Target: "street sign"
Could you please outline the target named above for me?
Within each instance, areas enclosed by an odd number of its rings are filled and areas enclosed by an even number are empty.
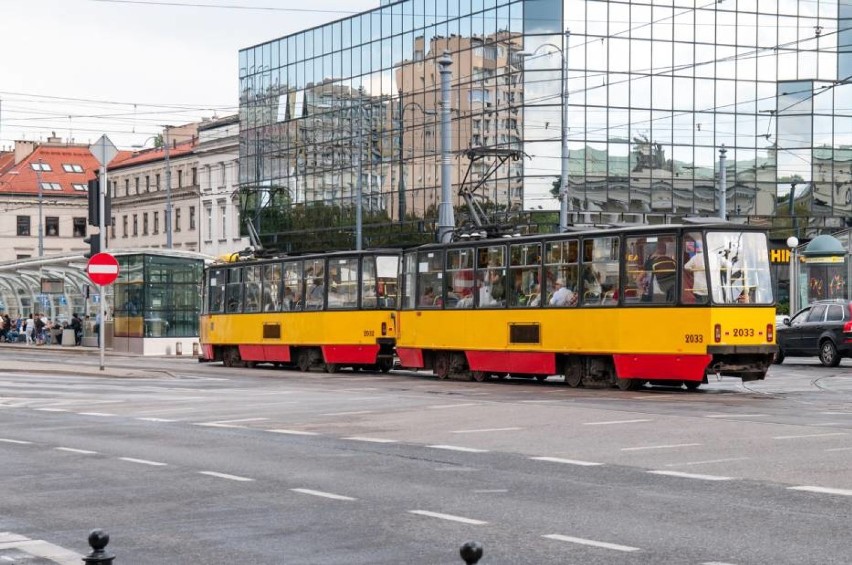
[[[91,281],[95,284],[101,286],[112,284],[117,278],[119,273],[119,266],[115,257],[107,253],[99,253],[91,257],[87,265],[86,271]]]
[[[101,166],[105,167],[117,154],[118,150],[108,137],[106,135],[102,135],[95,143],[89,146],[89,150]]]

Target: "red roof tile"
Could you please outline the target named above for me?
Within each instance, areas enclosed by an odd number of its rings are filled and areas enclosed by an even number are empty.
[[[110,163],[109,170],[114,170],[141,164],[165,160],[165,149],[162,147],[158,147],[134,152],[129,152],[128,156],[119,161],[118,157]],[[169,159],[180,157],[192,153],[197,145],[197,138],[193,138],[188,140],[176,143],[170,147],[169,154]]]

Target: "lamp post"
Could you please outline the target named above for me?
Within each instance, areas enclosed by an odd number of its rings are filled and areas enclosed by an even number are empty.
[[[415,101],[411,101],[407,103],[403,104],[403,91],[399,89],[398,108],[398,117],[399,121],[398,136],[398,154],[399,158],[398,163],[399,172],[398,191],[399,202],[398,207],[399,222],[403,224],[406,213],[406,206],[404,166],[404,118],[405,110],[411,106],[415,106],[419,108],[424,115],[437,115],[434,110],[425,110],[422,105]]]
[[[790,250],[789,273],[789,314],[791,317],[799,309],[796,307],[797,299],[796,271],[797,253],[797,249],[799,242],[798,238],[794,235],[789,237],[786,242]]]
[[[726,206],[727,201],[726,174],[726,156],[727,150],[723,143],[719,151],[719,205],[718,203],[719,216],[723,221],[726,220],[727,215]]]
[[[568,125],[568,105],[569,101],[568,80],[568,54],[567,49],[570,36],[570,30],[565,29],[563,47],[558,46],[552,43],[545,43],[540,45],[531,53],[520,53],[521,56],[533,56],[543,47],[548,46],[559,52],[562,60],[562,94],[561,137],[561,169],[559,195],[560,206],[559,227],[560,232],[567,232],[568,218],[571,211],[571,204],[568,183],[569,168]]]
[[[43,191],[41,171],[44,163],[40,157],[38,160],[38,167],[36,170],[38,189],[38,256],[43,258],[44,252],[44,241],[43,212]]]
[[[450,88],[452,59],[448,51],[444,51],[443,55],[437,60],[441,77],[441,99],[440,103],[441,125],[441,165],[442,185],[438,224],[438,241],[445,243],[451,242],[455,224],[451,192],[451,174],[452,170],[451,159],[451,145],[450,116],[451,112],[450,103]]]

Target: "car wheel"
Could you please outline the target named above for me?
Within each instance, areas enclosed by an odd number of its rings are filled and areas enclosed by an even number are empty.
[[[837,352],[836,346],[832,341],[827,339],[820,346],[819,359],[822,364],[827,367],[837,367],[840,362],[840,357]]]
[[[779,347],[775,353],[773,357],[773,363],[776,364],[782,364],[785,358],[785,355],[783,350]]]

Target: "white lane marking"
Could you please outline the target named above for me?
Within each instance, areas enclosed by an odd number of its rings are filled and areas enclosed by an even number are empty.
[[[57,447],[54,449],[61,451],[74,453],[87,455],[96,454],[98,453],[96,451],[86,450],[73,448],[63,447]]]
[[[827,449],[824,451],[828,452],[847,451],[852,450],[852,447],[845,447],[841,448],[837,448]]]
[[[844,432],[831,432],[833,433],[811,434],[782,436],[773,437],[772,439],[779,440],[793,439],[806,438],[829,437],[834,436],[844,436],[848,434]]]
[[[788,487],[788,490],[804,491],[825,494],[833,494],[845,496],[852,496],[852,490],[832,488],[813,486],[798,486],[796,487]]]
[[[480,494],[505,493],[509,492],[508,489],[479,489],[472,491],[475,493]]]
[[[251,482],[255,479],[233,475],[221,473],[210,471],[199,471],[199,474],[220,478],[237,481],[246,482]]]
[[[703,565],[736,565],[734,564],[733,564],[725,562],[707,562],[705,563],[700,564]]]
[[[8,535],[0,534],[0,549],[16,549],[32,556],[41,558],[49,561],[50,563],[58,565],[77,565],[82,560],[82,556],[74,552],[57,545],[51,544],[42,540],[32,540],[23,536],[19,536],[15,534]],[[12,564],[18,561],[11,559]]]
[[[731,480],[731,477],[718,476],[714,475],[697,474],[685,473],[674,471],[653,470],[651,471],[646,471],[650,474],[653,474],[684,478],[698,479],[712,481],[722,481]]]
[[[477,429],[466,430],[462,430],[452,431],[450,433],[458,434],[477,433],[499,432],[506,431],[516,431],[521,430],[524,428],[516,427],[508,427],[504,428]]]
[[[149,460],[140,459],[125,457],[119,457],[119,459],[124,461],[141,464],[152,466],[165,466],[168,464]]]
[[[308,495],[332,499],[336,500],[351,501],[357,500],[356,498],[325,492],[308,489],[298,488],[293,488],[295,489],[290,489],[291,491]]]
[[[650,422],[654,420],[648,419],[632,419],[630,420],[604,421],[594,422],[588,422],[581,424],[586,426],[601,425],[611,425],[626,424],[635,423]]]
[[[464,517],[440,513],[421,510],[410,510],[409,513],[423,516],[436,518],[473,525],[485,525],[489,522]]]
[[[282,429],[268,429],[267,432],[292,435],[313,436],[319,435],[318,433],[314,432],[296,430]]]
[[[601,463],[593,462],[560,458],[552,457],[533,457],[529,459],[534,460],[566,464],[582,466],[599,466],[603,464]]]
[[[51,412],[69,412],[69,410],[56,408],[38,408],[34,410],[40,411]]]
[[[550,403],[561,402],[561,400],[556,400],[554,399],[550,400],[546,399],[544,400],[521,400],[520,403],[531,404],[537,404]]]
[[[381,438],[356,437],[347,437],[342,439],[349,440],[367,442],[385,444],[394,443],[398,443],[397,440]]]
[[[269,420],[266,418],[259,417],[257,418],[249,418],[230,420],[199,423],[195,423],[192,425],[208,427],[233,428],[238,428],[244,426],[234,425],[237,424],[258,421],[264,421]]]
[[[477,406],[481,404],[473,403],[460,403],[458,404],[436,405],[427,406],[426,409],[446,409],[466,407]]]
[[[484,449],[470,448],[458,446],[446,445],[430,445],[427,447],[438,449],[449,450],[454,451],[474,453],[484,453],[488,451]]]
[[[852,415],[852,412],[845,412],[831,411],[828,411],[824,412],[820,412],[820,414],[827,415]]]
[[[668,467],[672,467],[687,466],[709,464],[728,462],[740,461],[750,459],[747,457],[742,457],[738,458],[729,458],[709,460],[689,462],[668,464],[664,466]]]
[[[18,444],[25,445],[32,444],[32,442],[27,441],[10,439],[4,438],[0,438],[0,442],[5,443]]]
[[[706,418],[751,418],[766,417],[766,414],[713,414],[709,415],[705,415]]]
[[[683,444],[679,444],[659,445],[639,447],[635,447],[621,448],[620,451],[637,451],[644,450],[667,449],[686,447],[700,446],[703,444],[697,443],[687,443]]]
[[[89,416],[106,417],[112,417],[116,415],[111,413],[91,412],[79,412],[76,414],[81,415]]]
[[[166,423],[175,422],[179,420],[161,418],[149,417],[143,417],[142,418],[138,418],[136,419],[142,421],[155,422]]]
[[[559,534],[542,535],[544,538],[584,545],[625,552],[630,552],[641,551],[640,548],[593,540],[561,535]]]
[[[357,415],[370,414],[375,412],[367,410],[368,411],[359,411],[341,412],[331,413],[319,414],[322,416],[342,416]]]

